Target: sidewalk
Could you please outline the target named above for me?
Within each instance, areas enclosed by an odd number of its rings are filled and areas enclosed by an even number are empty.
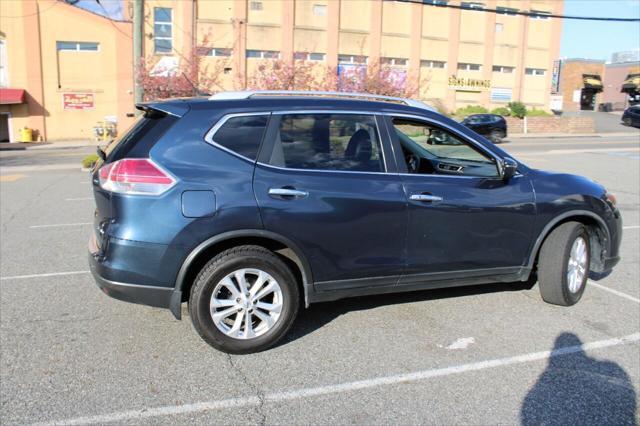
[[[25,143],[21,142],[5,143],[0,143],[0,151],[28,150],[51,149],[67,149],[71,148],[94,147],[105,145],[107,142],[103,141],[87,140],[62,140],[64,141],[46,142],[33,142]]]
[[[619,137],[636,137],[640,138],[640,129],[630,129],[629,131],[623,132],[597,133],[526,133],[512,133],[507,136],[507,139],[555,139],[586,138],[596,138]]]

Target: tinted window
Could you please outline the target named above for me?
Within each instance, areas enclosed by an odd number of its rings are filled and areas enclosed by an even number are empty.
[[[377,129],[374,117],[365,115],[335,114],[289,114],[282,115],[270,163],[280,167],[303,169],[379,172],[384,170]]]
[[[268,120],[268,115],[263,115],[239,116],[228,118],[224,123],[215,133],[212,138],[213,142],[252,160],[256,159],[257,155]]]

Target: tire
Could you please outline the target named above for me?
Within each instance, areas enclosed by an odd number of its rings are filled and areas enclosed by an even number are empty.
[[[579,222],[567,222],[554,229],[544,242],[540,252],[538,264],[538,280],[540,293],[543,300],[548,303],[563,306],[570,306],[576,304],[581,298],[586,286],[590,265],[590,249],[589,238],[586,228]],[[568,275],[571,270],[569,266],[573,249],[580,245],[579,238],[584,243],[584,272],[581,279],[576,279],[572,282]]]
[[[623,125],[628,126],[632,126],[633,124],[631,118],[624,118],[622,121]]]
[[[218,350],[232,354],[246,354],[264,350],[274,345],[288,332],[297,314],[299,307],[299,289],[295,278],[288,266],[273,252],[258,246],[240,246],[222,252],[209,261],[198,274],[191,289],[189,303],[189,312],[194,327],[203,340]],[[279,289],[268,292],[254,305],[251,297],[246,297],[260,278],[265,277],[263,289],[270,287]],[[221,316],[226,309],[234,312],[214,322],[212,311]],[[244,295],[239,291],[242,287],[236,273],[245,278],[244,285],[247,290]],[[267,306],[271,307],[280,306],[278,310],[263,310],[258,307]],[[221,304],[214,307],[212,297],[216,290],[216,303]],[[237,320],[241,320],[240,329],[235,329]],[[255,295],[259,296],[261,291],[256,291]],[[230,291],[232,286],[237,293]],[[264,320],[265,316],[271,324]],[[236,302],[233,306],[228,304]]]
[[[502,132],[494,130],[494,131],[491,132],[489,138],[494,144],[498,144],[501,143],[503,137],[504,137]]]

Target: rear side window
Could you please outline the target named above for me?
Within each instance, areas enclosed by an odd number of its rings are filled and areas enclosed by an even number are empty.
[[[374,117],[367,115],[343,114],[288,114],[282,115],[270,162],[274,166],[299,169],[380,172],[385,171],[380,147],[380,142]]]
[[[269,114],[262,115],[253,115],[231,116],[225,120],[221,126],[215,126],[210,141],[228,150],[252,160],[256,159],[263,136],[268,120]]]
[[[116,161],[125,157],[139,158],[148,156],[148,152],[153,146],[172,125],[179,120],[178,118],[155,111],[147,112],[136,121],[130,128],[123,132],[115,139],[106,146],[104,150],[109,162]]]

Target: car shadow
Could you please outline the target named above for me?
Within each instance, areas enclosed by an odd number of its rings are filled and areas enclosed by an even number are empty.
[[[454,298],[475,295],[501,292],[530,290],[536,281],[524,282],[501,283],[428,290],[355,297],[329,302],[311,304],[307,309],[301,308],[292,328],[277,346],[283,345],[301,338],[317,330],[344,314],[355,311],[369,310],[388,305],[395,305],[432,300]]]
[[[636,407],[636,393],[628,375],[621,366],[614,362],[590,357],[580,348],[582,342],[574,333],[564,332],[556,338],[553,350],[556,355],[551,357],[545,370],[528,393],[521,408],[520,417],[522,425],[550,425],[591,424],[595,425],[614,424],[622,424],[637,425]]]

